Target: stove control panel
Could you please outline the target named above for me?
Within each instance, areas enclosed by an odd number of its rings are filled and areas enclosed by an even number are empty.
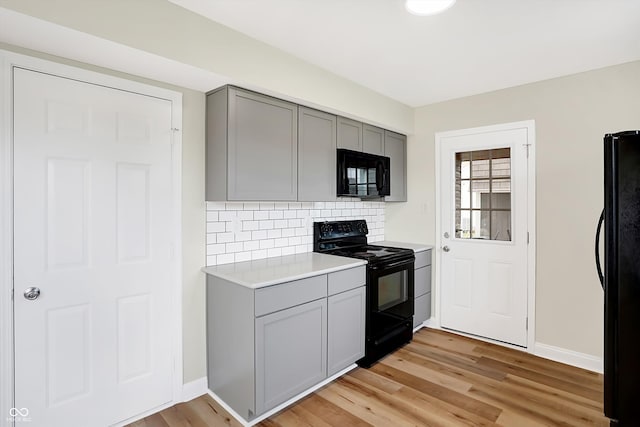
[[[367,224],[365,220],[350,220],[346,221],[338,221],[316,222],[314,224],[314,236],[320,240],[324,240],[348,237],[366,237],[368,230]]]

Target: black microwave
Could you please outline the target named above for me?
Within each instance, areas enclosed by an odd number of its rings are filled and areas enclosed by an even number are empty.
[[[342,197],[376,198],[390,195],[390,157],[376,155],[344,149],[337,149],[337,196]]]

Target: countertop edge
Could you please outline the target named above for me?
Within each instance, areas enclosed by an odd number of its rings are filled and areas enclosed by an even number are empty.
[[[207,274],[230,282],[251,289],[257,289],[307,278],[335,272],[366,265],[367,261],[353,258],[339,257],[347,261],[344,265],[329,267],[320,270],[310,271],[293,275],[252,283],[242,280],[231,274],[227,274],[223,272],[215,271],[215,266],[207,267],[202,267],[200,270]]]
[[[408,249],[412,249],[416,253],[423,252],[429,250],[433,250],[435,246],[431,245],[418,243],[402,242],[390,240],[385,240],[378,242],[372,242],[371,245],[378,245],[383,246],[396,247]]]

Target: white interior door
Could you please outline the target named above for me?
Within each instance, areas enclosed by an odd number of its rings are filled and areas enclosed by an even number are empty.
[[[172,215],[171,192],[171,102],[165,100],[17,68],[14,72],[14,262],[15,322],[15,403],[17,408],[27,408],[32,426],[109,425],[171,401],[173,388],[173,344],[171,340]],[[39,289],[41,295],[31,301],[23,293],[31,287]]]
[[[520,346],[527,346],[527,167],[528,137],[527,128],[505,130],[479,130],[471,132],[452,132],[439,135],[440,151],[441,262],[440,286],[441,298],[440,322],[443,327]]]

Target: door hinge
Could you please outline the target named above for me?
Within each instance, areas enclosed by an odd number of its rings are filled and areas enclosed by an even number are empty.
[[[531,243],[530,242],[530,236],[528,231],[527,233],[527,244]]]
[[[526,157],[529,158],[529,151],[531,144],[523,144],[523,145],[526,149]]]
[[[526,329],[528,332],[528,316],[526,319]]]

